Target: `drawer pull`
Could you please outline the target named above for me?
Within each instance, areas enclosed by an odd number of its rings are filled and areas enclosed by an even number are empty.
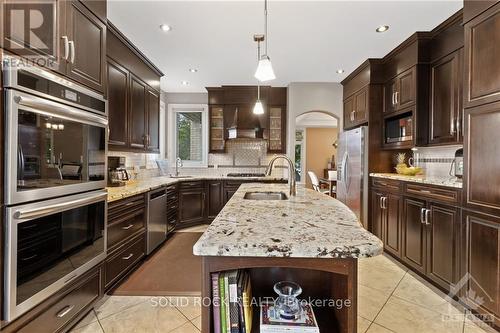
[[[135,224],[129,224],[128,226],[122,227],[123,230],[127,230],[131,229],[134,225]]]
[[[131,253],[127,256],[126,257],[122,257],[123,260],[127,260],[131,259],[134,255],[135,254]]]
[[[430,194],[433,193],[429,190],[418,190],[422,193]]]
[[[39,254],[35,254],[33,255],[25,258],[21,258],[22,261],[28,261],[33,259],[39,256],[37,255]]]
[[[57,317],[59,318],[63,318],[65,316],[74,309],[74,305],[70,305],[72,306],[67,306],[61,310],[61,311],[57,313]]]

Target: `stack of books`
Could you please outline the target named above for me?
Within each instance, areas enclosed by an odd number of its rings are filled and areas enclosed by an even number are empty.
[[[221,272],[212,274],[212,287],[213,315],[214,333],[251,333],[253,313],[252,308],[251,282],[248,272],[240,270]]]

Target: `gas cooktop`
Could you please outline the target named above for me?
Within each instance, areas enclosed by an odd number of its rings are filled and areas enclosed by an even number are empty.
[[[228,173],[227,176],[230,177],[265,177],[265,174],[263,173]]]

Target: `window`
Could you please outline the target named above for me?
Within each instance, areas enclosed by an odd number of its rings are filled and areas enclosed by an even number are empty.
[[[203,166],[207,166],[207,154],[208,150],[207,143],[207,125],[208,113],[206,105],[169,105],[170,120],[169,153],[171,163],[175,163],[175,160],[179,157],[183,161],[183,165],[187,167]]]

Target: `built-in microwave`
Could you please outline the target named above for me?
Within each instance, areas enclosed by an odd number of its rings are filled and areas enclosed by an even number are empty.
[[[106,204],[107,193],[104,189],[85,193],[5,208],[5,269],[4,273],[5,291],[4,318],[8,321],[15,319],[52,295],[66,285],[105,259],[106,253]]]
[[[5,193],[5,204],[10,205],[99,189],[106,186],[107,173],[106,169],[107,131],[106,103],[103,97],[83,87],[76,85],[43,70],[19,65],[9,57],[10,61],[4,60],[6,130],[5,135],[5,158],[6,162],[5,175],[6,182]]]

